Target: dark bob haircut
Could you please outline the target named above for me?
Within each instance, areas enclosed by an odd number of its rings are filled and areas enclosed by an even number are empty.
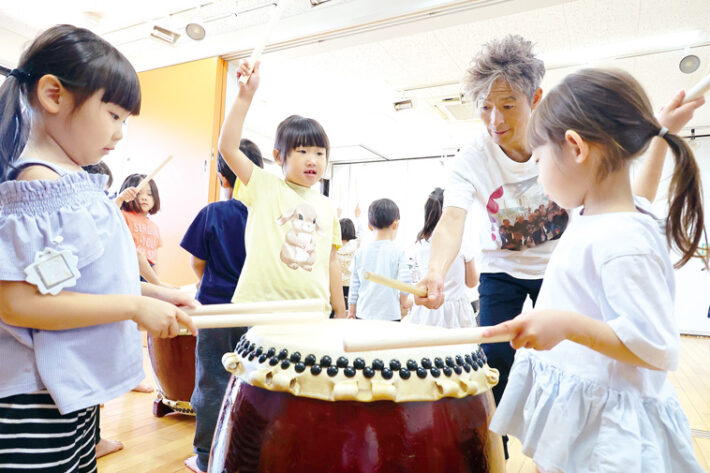
[[[341,231],[341,237],[343,241],[349,241],[357,238],[355,227],[354,224],[349,218],[344,218],[339,220]]]
[[[124,181],[119,192],[119,193],[130,187],[135,187],[147,176],[144,174],[130,174]],[[155,181],[151,178],[149,185],[154,202],[154,206],[149,212],[150,215],[157,213],[160,209],[160,199],[158,189]],[[129,202],[125,201],[121,204],[121,209],[124,210],[136,213],[141,213],[140,207],[137,201],[135,199]]]
[[[308,147],[315,146],[325,148],[326,152],[326,159],[328,159],[330,150],[330,145],[328,137],[323,128],[316,120],[295,115],[291,115],[280,123],[277,128],[275,147],[279,154],[282,165],[285,164],[288,155],[290,151],[300,146]]]

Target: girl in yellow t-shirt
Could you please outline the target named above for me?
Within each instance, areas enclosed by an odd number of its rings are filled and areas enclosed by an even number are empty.
[[[329,199],[312,188],[319,182],[326,168],[329,151],[329,140],[322,126],[315,120],[294,115],[287,118],[278,125],[273,153],[275,161],[283,168],[283,180],[255,166],[239,149],[244,120],[259,83],[259,64],[257,61],[246,85],[242,85],[223,126],[220,137],[219,150],[240,181],[234,195],[249,208],[245,239],[247,257],[232,302],[319,298],[330,302],[337,318],[345,318],[345,310],[340,271],[336,253],[342,243],[339,223]],[[249,75],[251,68],[247,62],[242,62],[237,76]]]

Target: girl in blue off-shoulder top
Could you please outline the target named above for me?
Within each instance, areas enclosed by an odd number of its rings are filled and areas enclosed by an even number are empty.
[[[135,245],[119,211],[104,193],[106,176],[86,174],[80,166],[96,163],[120,141],[125,120],[139,112],[141,99],[138,78],[132,66],[115,48],[88,30],[62,25],[48,29],[34,40],[0,89],[0,304],[0,471],[95,472],[95,406],[129,391],[143,379],[139,325],[156,337],[176,337],[181,323],[196,332],[190,318],[176,306],[196,303],[177,291],[139,283]]]

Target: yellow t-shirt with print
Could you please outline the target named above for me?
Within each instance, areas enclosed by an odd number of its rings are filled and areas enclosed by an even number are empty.
[[[239,183],[233,195],[248,207],[249,211],[245,233],[246,258],[232,302],[248,302],[316,298],[330,302],[329,267],[332,246],[340,247],[342,243],[339,222],[329,199],[315,190],[288,182],[254,165],[248,184]]]

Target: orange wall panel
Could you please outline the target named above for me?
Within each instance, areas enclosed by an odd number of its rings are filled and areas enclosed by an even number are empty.
[[[159,251],[157,269],[161,280],[179,285],[195,282],[196,278],[190,266],[190,255],[178,245],[198,210],[217,197],[215,166],[217,143],[223,110],[223,100],[226,64],[218,57],[201,60],[139,73],[142,95],[141,114],[131,120],[126,136],[126,152],[130,159],[132,172],[151,173],[169,154],[174,157],[155,178],[161,201],[161,210],[151,217],[160,227],[163,244]]]

